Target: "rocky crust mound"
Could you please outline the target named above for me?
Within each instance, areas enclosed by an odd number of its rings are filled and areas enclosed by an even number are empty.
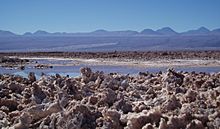
[[[34,73],[30,73],[27,79],[19,76],[9,75],[0,75],[0,128],[29,129],[27,128],[50,129],[127,129],[203,129],[207,128],[212,129],[218,129],[220,126],[220,73],[208,74],[209,73],[181,72],[181,73],[170,70],[164,73],[141,73],[137,76],[123,75],[114,73],[106,74],[98,71],[94,72],[89,68],[80,68],[81,76],[74,78],[62,77],[59,75],[47,77],[43,76],[37,81]]]
[[[34,68],[39,69],[44,69],[53,68],[53,66],[45,64],[38,64],[34,66]]]
[[[18,68],[22,70],[26,69],[25,68],[25,65],[31,62],[27,59],[12,58],[8,57],[0,57],[0,65],[1,67],[10,68]]]

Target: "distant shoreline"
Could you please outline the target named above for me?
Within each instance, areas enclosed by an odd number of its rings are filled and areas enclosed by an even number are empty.
[[[220,59],[220,50],[197,50],[199,51],[191,50],[183,50],[181,51],[117,51],[97,52],[0,52],[0,56],[9,56],[28,57],[42,57],[69,58],[73,58],[92,59],[99,59],[97,58],[106,59],[113,59],[117,60],[124,59],[130,59],[144,61],[152,60],[167,59],[203,59],[207,60],[212,59]]]
[[[43,60],[41,59],[46,60],[70,60],[74,62],[66,64],[65,65],[57,64],[53,64],[53,66],[73,66],[81,64],[86,64],[94,66],[95,65],[101,65],[116,66],[120,66],[137,67],[177,67],[220,67],[220,60],[195,60],[189,59],[183,60],[185,59],[176,60],[178,59],[168,60],[156,60],[146,61],[128,60],[120,60],[122,61],[114,60],[96,59],[89,59],[71,58],[58,58],[36,57],[25,57],[21,59]]]
[[[220,67],[220,51],[161,51],[153,52],[147,51],[149,52],[137,51],[130,51],[122,52],[117,51],[113,52],[35,52],[13,53],[0,53],[0,56],[6,56],[22,58],[27,59],[39,59],[62,60],[72,60],[73,62],[64,65],[69,65],[69,66],[81,64],[96,65],[106,65],[119,66],[142,67]]]

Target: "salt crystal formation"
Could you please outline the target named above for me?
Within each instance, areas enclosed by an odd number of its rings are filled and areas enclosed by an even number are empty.
[[[12,69],[15,68],[19,68],[20,70],[24,70],[25,69],[25,65],[31,62],[29,61],[31,60],[25,59],[15,58],[0,56],[0,66],[3,67]]]
[[[45,76],[37,81],[34,73],[30,73],[27,79],[22,77],[11,75],[0,75],[0,128],[29,129],[27,128],[50,129],[127,129],[206,129],[218,129],[220,126],[220,73],[211,74],[207,73],[183,72],[179,73],[169,69],[166,73],[141,73],[137,76],[123,75],[114,73],[108,74],[101,72],[94,72],[89,68],[80,68],[81,76],[74,78],[63,77],[57,74],[56,76]]]

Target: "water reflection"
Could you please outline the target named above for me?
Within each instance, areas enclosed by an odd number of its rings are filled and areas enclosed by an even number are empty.
[[[154,67],[146,68],[140,67],[112,66],[100,65],[94,66],[83,64],[79,64],[81,65],[66,66],[62,65],[58,66],[54,66],[51,70],[51,68],[45,69],[35,69],[32,64],[32,67],[31,65],[27,65],[25,68],[25,70],[13,69],[11,70],[0,67],[0,74],[11,74],[20,75],[24,77],[27,77],[29,72],[33,72],[36,74],[37,78],[40,78],[41,74],[43,73],[47,75],[54,75],[57,73],[63,76],[67,76],[68,75],[71,77],[79,76],[80,75],[79,71],[80,67],[88,67],[92,68],[93,71],[102,71],[106,73],[116,72],[122,74],[136,74],[140,72],[151,72],[155,73],[161,71],[167,71],[165,70],[169,67]],[[192,72],[190,71],[201,72],[206,72],[210,73],[215,72],[220,72],[220,66],[218,67],[176,67],[175,70],[180,71],[185,71]],[[36,63],[36,61],[41,64],[64,64],[73,63],[73,61],[69,60],[34,60]]]

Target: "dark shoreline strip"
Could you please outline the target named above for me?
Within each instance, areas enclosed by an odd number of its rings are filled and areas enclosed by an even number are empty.
[[[29,57],[54,57],[73,58],[81,58],[88,59],[93,58],[116,59],[129,59],[142,60],[161,59],[220,59],[220,50],[215,50],[217,51],[123,51],[103,52],[15,52],[7,53],[9,52],[3,53],[5,52],[0,52],[0,56],[10,56]]]

